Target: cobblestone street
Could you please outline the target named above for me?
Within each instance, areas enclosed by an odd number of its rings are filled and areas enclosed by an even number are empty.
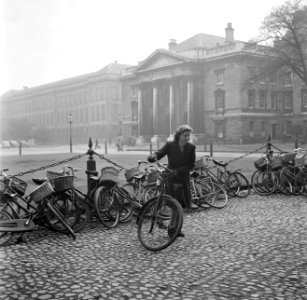
[[[73,241],[69,236],[53,233],[47,230],[29,233],[24,236],[24,242],[16,243],[16,239],[8,246],[0,248],[0,299],[129,299],[279,299],[293,300],[307,299],[307,236],[306,231],[307,199],[302,197],[289,197],[278,195],[263,197],[252,195],[247,200],[231,199],[227,207],[222,210],[209,209],[185,213],[184,228],[185,238],[179,238],[168,249],[155,253],[145,250],[138,241],[135,222],[108,231],[100,224],[93,222],[82,232],[77,235],[77,240]]]

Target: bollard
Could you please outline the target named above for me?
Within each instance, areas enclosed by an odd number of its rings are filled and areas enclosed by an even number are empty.
[[[105,140],[105,154],[108,154],[108,147],[107,140]]]
[[[210,157],[213,157],[213,142],[214,141],[210,140]]]
[[[298,144],[298,139],[296,136],[295,139],[294,149],[298,149],[299,145]]]
[[[19,156],[22,156],[22,144],[20,140],[19,143]]]
[[[267,152],[271,151],[271,147],[272,145],[271,141],[271,137],[272,136],[268,135],[267,150]]]
[[[152,142],[150,137],[150,146],[149,144],[150,148],[150,155],[152,155]]]
[[[88,195],[92,189],[96,187],[90,184],[92,183],[93,184],[94,182],[90,180],[90,177],[93,176],[97,176],[98,174],[96,167],[96,162],[93,157],[94,151],[92,148],[93,144],[92,145],[92,140],[90,137],[89,141],[89,145],[88,143],[89,148],[87,152],[88,156],[89,154],[89,158],[87,161],[87,167],[86,171],[87,177]]]

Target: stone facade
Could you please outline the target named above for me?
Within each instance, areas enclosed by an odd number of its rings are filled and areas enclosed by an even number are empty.
[[[125,117],[127,114],[123,105],[122,92],[122,87],[119,77],[122,70],[128,66],[116,62],[108,65],[99,71],[92,73],[32,88],[25,88],[19,91],[9,91],[1,97],[1,125],[3,138],[15,138],[6,135],[12,122],[16,124],[30,124],[34,133],[42,127],[50,137],[49,142],[60,143],[67,142],[69,138],[69,124],[68,115],[72,114],[72,135],[75,142],[87,143],[89,137],[99,140],[118,136],[120,129],[120,121],[122,121],[122,127],[125,127]],[[24,136],[25,139],[32,136]],[[130,127],[130,117],[129,122]]]
[[[294,135],[298,135],[304,138],[307,136],[307,87],[291,72],[283,70],[271,78],[260,78],[256,76],[263,59],[253,52],[247,43],[235,41],[232,26],[228,24],[226,30],[225,38],[203,34],[199,34],[179,44],[174,40],[170,41],[168,50],[158,49],[122,78],[122,83],[126,91],[132,86],[138,99],[138,131],[139,141],[148,140],[154,136],[158,136],[163,140],[173,133],[176,127],[182,124],[190,124],[194,129],[194,133],[202,143],[204,139],[213,139],[217,142],[226,143],[251,143],[265,140],[269,134],[274,139],[285,140],[290,138]],[[135,97],[133,101],[135,107]]]

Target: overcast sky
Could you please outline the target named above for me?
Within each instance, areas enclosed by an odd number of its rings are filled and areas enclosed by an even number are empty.
[[[256,36],[262,21],[274,6],[282,4],[284,0],[128,0],[0,0],[0,34],[1,65],[0,70],[0,95],[10,89],[19,89],[26,85],[30,87],[99,70],[107,64],[116,60],[120,63],[135,64],[139,61],[144,59],[157,48],[167,48],[170,37],[180,42],[200,32],[222,36],[227,23],[232,22],[235,32],[235,39],[246,41]]]

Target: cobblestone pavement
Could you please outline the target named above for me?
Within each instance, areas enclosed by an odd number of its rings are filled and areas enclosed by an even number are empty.
[[[136,299],[278,299],[307,299],[307,198],[299,197],[289,197],[277,195],[266,197],[252,196],[245,200],[231,199],[229,205],[222,210],[209,209],[190,212],[185,215],[184,228],[185,238],[179,238],[169,248],[157,253],[150,252],[142,248],[137,238],[135,224],[131,223],[108,231],[102,225],[92,222],[85,231],[79,233],[76,242],[67,236],[46,231],[26,233],[24,242],[0,248],[0,299]]]

